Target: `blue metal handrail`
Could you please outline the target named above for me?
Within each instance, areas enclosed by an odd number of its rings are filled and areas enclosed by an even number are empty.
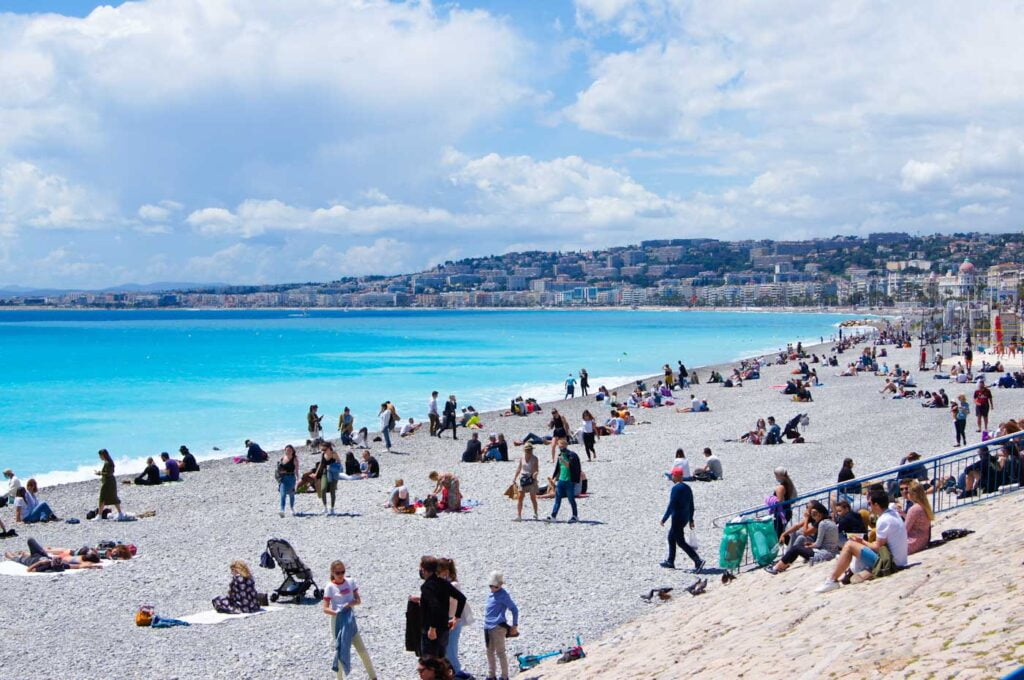
[[[953,478],[959,481],[963,476],[967,461],[973,462],[979,448],[985,447],[996,449],[1006,443],[1017,440],[1024,443],[1024,431],[1006,435],[923,459],[900,465],[868,475],[817,489],[780,504],[771,506],[764,504],[714,518],[711,525],[721,529],[720,521],[738,519],[748,521],[761,515],[774,516],[776,507],[791,508],[794,517],[799,517],[798,512],[812,500],[829,500],[841,493],[848,487],[864,487],[880,481],[895,480],[902,471],[924,467],[930,470],[929,480],[944,480]],[[945,484],[936,484],[931,493],[932,510],[936,513],[942,512],[990,498],[981,491],[969,497],[962,498],[958,495],[947,493]],[[1000,489],[1000,491],[1016,491],[1024,489],[1024,470],[1019,470],[1020,477],[1016,486],[1011,489]],[[743,567],[750,563],[749,552],[745,555]]]

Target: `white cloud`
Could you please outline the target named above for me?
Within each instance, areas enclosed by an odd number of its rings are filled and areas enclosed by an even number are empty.
[[[209,98],[231,107],[252,108],[253,102],[294,98],[298,107],[314,92],[319,107],[401,115],[363,118],[386,124],[417,117],[455,128],[471,125],[530,93],[520,81],[518,64],[526,49],[524,43],[505,23],[484,12],[449,8],[438,10],[429,2],[394,3],[383,0],[290,0],[285,4],[248,0],[144,0],[113,7],[101,6],[83,19],[52,14],[3,16],[0,20],[0,111],[28,128],[37,116],[36,134],[54,134],[62,123],[86,116],[88,128],[73,127],[68,133],[102,135],[103,119],[94,115],[98,110],[143,110]]]
[[[186,222],[202,234],[210,236],[235,235],[250,238],[269,232],[309,232],[331,234],[372,234],[393,229],[406,229],[452,221],[452,215],[445,210],[429,207],[425,208],[393,203],[356,207],[337,204],[324,208],[310,209],[290,205],[276,199],[249,199],[244,201],[233,211],[222,208],[205,208],[194,211],[186,217]]]
[[[907,191],[912,191],[931,186],[948,178],[950,169],[949,167],[932,162],[912,160],[907,161],[901,170],[902,188]]]
[[[104,226],[112,210],[109,202],[70,182],[60,175],[49,173],[30,163],[15,162],[0,167],[0,230],[13,231],[22,228],[49,229],[94,229]]]
[[[320,246],[306,259],[301,262],[301,267],[305,270],[314,270],[320,272],[328,279],[358,275],[399,273],[411,269],[410,256],[417,254],[410,245],[393,238],[379,238],[369,244],[352,246],[342,251],[327,245]]]
[[[137,212],[138,216],[142,219],[149,222],[165,222],[169,219],[176,213],[182,210],[184,207],[181,203],[169,200],[164,200],[156,204],[145,204],[140,207]]]

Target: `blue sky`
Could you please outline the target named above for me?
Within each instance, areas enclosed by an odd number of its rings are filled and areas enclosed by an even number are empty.
[[[219,281],[262,283],[417,270],[448,259],[521,249],[589,249],[659,237],[796,238],[893,230],[916,232],[1019,230],[1024,163],[1024,12],[1015,4],[868,0],[852,3],[662,0],[587,0],[420,2],[288,0],[142,0],[113,6],[80,1],[7,0],[0,11],[0,284],[94,288],[131,281]]]

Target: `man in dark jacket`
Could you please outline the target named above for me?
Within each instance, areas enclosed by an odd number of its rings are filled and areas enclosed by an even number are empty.
[[[572,510],[572,515],[568,523],[576,523],[578,519],[577,505],[575,499],[575,485],[581,483],[582,473],[580,461],[578,455],[567,448],[567,443],[566,439],[560,439],[558,444],[560,451],[557,462],[554,475],[556,487],[555,501],[549,520],[556,520],[562,499],[567,498]]]
[[[450,629],[455,627],[462,616],[467,598],[449,582],[437,576],[438,564],[437,558],[432,556],[423,556],[419,567],[420,577],[424,579],[419,600],[421,623],[421,657],[445,658]],[[457,601],[455,617],[449,620],[449,605],[451,597]]]
[[[668,558],[659,565],[666,568],[675,568],[674,563],[677,545],[692,559],[695,565],[695,571],[699,571],[705,563],[691,546],[685,540],[684,530],[687,525],[692,529],[694,528],[694,506],[692,490],[682,480],[683,472],[681,468],[673,468],[672,477],[675,483],[671,489],[669,503],[661,522],[662,527],[671,517],[671,523],[668,535],[669,552]]]
[[[466,448],[462,455],[462,462],[473,463],[481,461],[481,455],[482,449],[478,433],[474,432],[471,436],[471,439],[467,441]]]
[[[441,428],[437,432],[438,438],[444,430],[451,428],[453,435],[453,440],[457,439],[456,424],[457,403],[455,395],[450,395],[448,400],[445,404],[443,410],[443,419]]]
[[[245,445],[247,448],[247,452],[246,457],[249,462],[258,463],[266,462],[268,459],[268,454],[256,443],[249,440],[245,440]]]

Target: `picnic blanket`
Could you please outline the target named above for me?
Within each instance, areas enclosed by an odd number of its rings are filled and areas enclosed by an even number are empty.
[[[83,569],[69,569],[62,571],[30,572],[26,566],[14,561],[7,560],[0,562],[0,575],[11,576],[33,577],[42,576],[53,576],[65,574],[72,574],[83,573],[91,570]]]
[[[232,620],[241,619],[256,615],[283,609],[283,606],[267,606],[254,613],[228,614],[221,613],[214,610],[208,610],[185,616],[179,619],[193,625],[214,625],[223,623]]]

